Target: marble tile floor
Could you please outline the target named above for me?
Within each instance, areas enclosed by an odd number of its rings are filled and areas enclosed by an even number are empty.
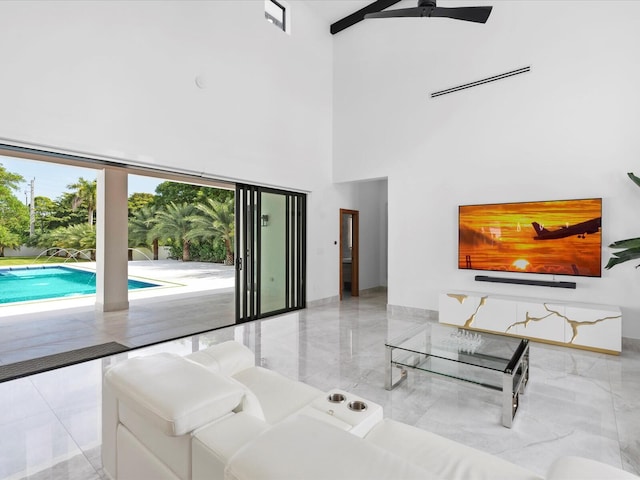
[[[241,341],[255,351],[258,363],[324,390],[338,387],[350,391],[383,405],[385,415],[489,452],[543,475],[554,458],[561,455],[579,455],[596,459],[640,475],[640,350],[628,348],[619,357],[535,343],[531,347],[531,378],[512,429],[502,427],[500,421],[501,401],[499,392],[412,372],[405,383],[389,393],[383,387],[385,337],[397,335],[425,319],[387,311],[385,294],[377,294],[314,307],[294,313],[146,347],[113,357],[93,361],[0,384],[0,479],[105,479],[100,460],[100,405],[102,372],[108,365],[128,357],[166,351],[184,354],[230,339]]]

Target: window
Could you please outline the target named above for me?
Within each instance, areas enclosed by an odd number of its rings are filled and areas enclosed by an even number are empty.
[[[266,20],[275,25],[282,30],[286,32],[286,24],[285,20],[286,16],[286,10],[284,6],[274,0],[265,0],[265,16]]]

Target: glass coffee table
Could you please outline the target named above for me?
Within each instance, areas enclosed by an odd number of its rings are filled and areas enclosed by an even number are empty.
[[[385,389],[391,390],[407,379],[408,369],[417,370],[434,374],[496,390],[502,391],[502,424],[510,429],[519,404],[519,395],[523,393],[529,378],[529,340],[520,338],[487,333],[480,333],[437,323],[432,323],[415,327],[401,336],[386,342],[386,362]],[[395,370],[400,370],[399,379],[394,381]]]

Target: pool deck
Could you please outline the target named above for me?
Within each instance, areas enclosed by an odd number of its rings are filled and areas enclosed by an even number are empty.
[[[212,290],[233,289],[235,280],[235,270],[234,266],[203,262],[185,262],[173,260],[154,260],[128,261],[129,278],[161,284],[161,286],[129,291],[129,302],[141,299],[155,298],[160,296],[201,293]],[[91,306],[95,305],[95,294],[68,298],[57,298],[0,305],[0,325],[3,318],[8,316],[50,311],[71,308]],[[69,262],[65,263],[51,264],[51,266],[64,266],[86,270],[96,271],[96,262],[85,262],[79,263]],[[27,268],[21,266],[15,268]]]
[[[95,310],[95,295],[62,299],[18,303],[0,306],[0,366],[114,341],[130,347],[136,348],[217,329],[235,323],[235,267],[201,262],[186,262],[169,260],[149,261],[129,261],[130,278],[160,281],[168,285],[129,291],[129,309],[115,312],[103,312]],[[82,268],[95,268],[95,264],[83,263]]]

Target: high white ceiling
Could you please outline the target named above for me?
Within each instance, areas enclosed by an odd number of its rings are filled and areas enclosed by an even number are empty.
[[[375,0],[305,0],[305,3],[311,7],[317,14],[327,21],[328,26],[368,5]]]

